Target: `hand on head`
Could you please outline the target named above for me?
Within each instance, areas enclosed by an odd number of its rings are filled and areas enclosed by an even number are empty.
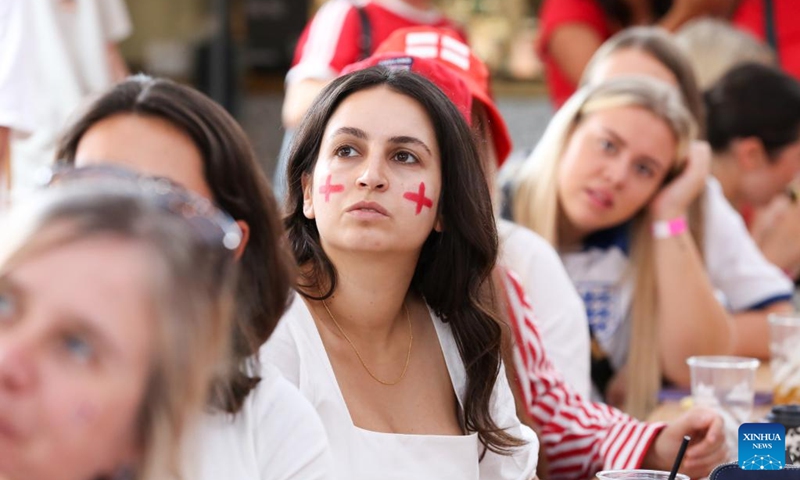
[[[796,240],[800,235],[800,201],[793,200],[787,195],[779,195],[764,208],[759,211],[751,227],[751,234],[768,260],[789,274],[792,278],[796,278],[800,272],[800,244]]]
[[[690,205],[703,190],[707,178],[710,173],[711,151],[709,144],[704,141],[693,141],[690,146],[685,165],[675,178],[671,179],[656,195],[650,205],[650,212],[654,220],[671,220],[681,216],[685,216]]]

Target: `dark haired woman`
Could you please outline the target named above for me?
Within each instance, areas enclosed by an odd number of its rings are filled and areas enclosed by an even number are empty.
[[[792,186],[800,174],[800,82],[777,68],[751,63],[735,67],[714,84],[704,95],[707,112],[708,139],[713,151],[712,172],[719,181],[726,198],[743,216],[749,225],[754,238],[767,258],[795,278],[800,275],[800,244],[796,241],[800,232],[800,204]]]
[[[212,411],[197,427],[187,460],[185,477],[195,479],[241,479],[328,478],[330,455],[324,430],[309,404],[269,365],[263,365],[257,377],[256,353],[272,332],[289,301],[294,268],[281,240],[283,232],[275,200],[267,180],[257,165],[253,151],[242,129],[219,105],[193,89],[165,80],[136,75],[123,82],[96,100],[63,137],[59,149],[59,160],[79,166],[113,163],[148,175],[166,177],[210,199],[233,217],[243,232],[243,241],[237,250],[241,271],[236,293],[231,366],[217,381]]]
[[[261,352],[313,403],[327,428],[339,478],[530,479],[535,473],[538,443],[533,433],[519,422],[501,360],[501,328],[493,314],[496,301],[489,277],[497,254],[497,239],[490,196],[470,130],[456,105],[467,111],[469,90],[448,92],[453,103],[429,81],[410,72],[374,67],[338,78],[323,91],[298,131],[290,156],[288,214],[284,221],[301,273],[298,298]]]
[[[730,15],[738,0],[544,0],[539,13],[541,28],[536,47],[537,53],[544,62],[549,93],[554,106],[559,107],[574,93],[584,70],[595,51],[612,35],[628,27],[639,25],[656,25],[672,32],[692,18],[705,15],[720,16]]]

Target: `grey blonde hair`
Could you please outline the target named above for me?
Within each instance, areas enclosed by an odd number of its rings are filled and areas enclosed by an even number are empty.
[[[515,221],[537,232],[558,249],[559,243],[557,228],[559,215],[563,214],[558,203],[557,179],[560,161],[573,132],[583,119],[596,112],[617,108],[632,107],[644,109],[663,121],[672,132],[677,142],[674,164],[665,181],[676,175],[684,165],[690,142],[697,137],[697,127],[693,117],[674,88],[663,82],[643,77],[624,77],[581,88],[556,114],[533,152],[518,169],[513,186],[512,214]],[[642,418],[654,405],[661,378],[659,354],[657,346],[656,293],[652,241],[648,228],[647,211],[644,207],[634,216],[631,243],[631,258],[629,276],[633,276],[635,287],[631,314],[633,323],[628,368],[625,411]]]
[[[581,85],[605,80],[596,78],[596,72],[599,65],[617,52],[630,49],[642,51],[652,57],[673,73],[677,81],[680,92],[687,107],[695,118],[699,128],[703,131],[704,115],[704,105],[693,66],[683,49],[679,46],[674,37],[664,30],[653,26],[639,26],[625,29],[605,41],[592,57],[584,71],[581,81]]]
[[[739,64],[752,62],[770,66],[777,66],[776,56],[770,47],[746,32],[733,27],[730,23],[722,20],[709,18],[701,18],[688,22],[677,31],[674,37],[676,42],[684,51],[695,71],[699,88],[704,91],[709,88],[726,73]]]
[[[237,272],[232,255],[202,239],[180,215],[168,212],[132,186],[123,189],[120,185],[80,185],[54,186],[39,193],[30,201],[14,206],[0,221],[3,239],[0,243],[0,274],[44,252],[72,243],[99,236],[109,236],[140,245],[150,253],[148,293],[156,316],[156,331],[148,381],[134,425],[138,425],[137,440],[141,461],[132,467],[135,479],[180,478],[181,445],[184,433],[210,398],[212,380],[227,371],[234,292]]]

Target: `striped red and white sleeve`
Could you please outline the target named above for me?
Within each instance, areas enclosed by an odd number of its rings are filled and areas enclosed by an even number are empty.
[[[296,48],[293,66],[287,74],[286,83],[292,83],[308,79],[325,80],[335,78],[344,67],[358,60],[361,53],[359,42],[361,27],[357,12],[352,2],[348,0],[328,0],[319,9],[301,35]]]
[[[518,385],[529,415],[541,428],[541,444],[549,464],[550,476],[553,480],[591,478],[598,470],[629,469],[640,467],[647,451],[665,424],[641,422],[608,405],[593,402],[581,397],[566,384],[547,358],[543,344],[534,321],[533,311],[521,284],[512,272],[508,271],[506,276],[505,291],[515,338],[514,360],[517,373]]]

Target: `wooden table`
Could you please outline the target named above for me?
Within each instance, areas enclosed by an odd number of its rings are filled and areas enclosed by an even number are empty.
[[[661,403],[648,417],[647,420],[653,422],[667,422],[675,419],[685,412],[691,405],[690,399],[687,401],[669,401]],[[762,362],[756,372],[755,385],[755,391],[759,393],[770,393],[772,390],[772,384],[771,375],[768,362]],[[754,407],[752,420],[761,419],[771,410],[771,405],[757,405]]]

